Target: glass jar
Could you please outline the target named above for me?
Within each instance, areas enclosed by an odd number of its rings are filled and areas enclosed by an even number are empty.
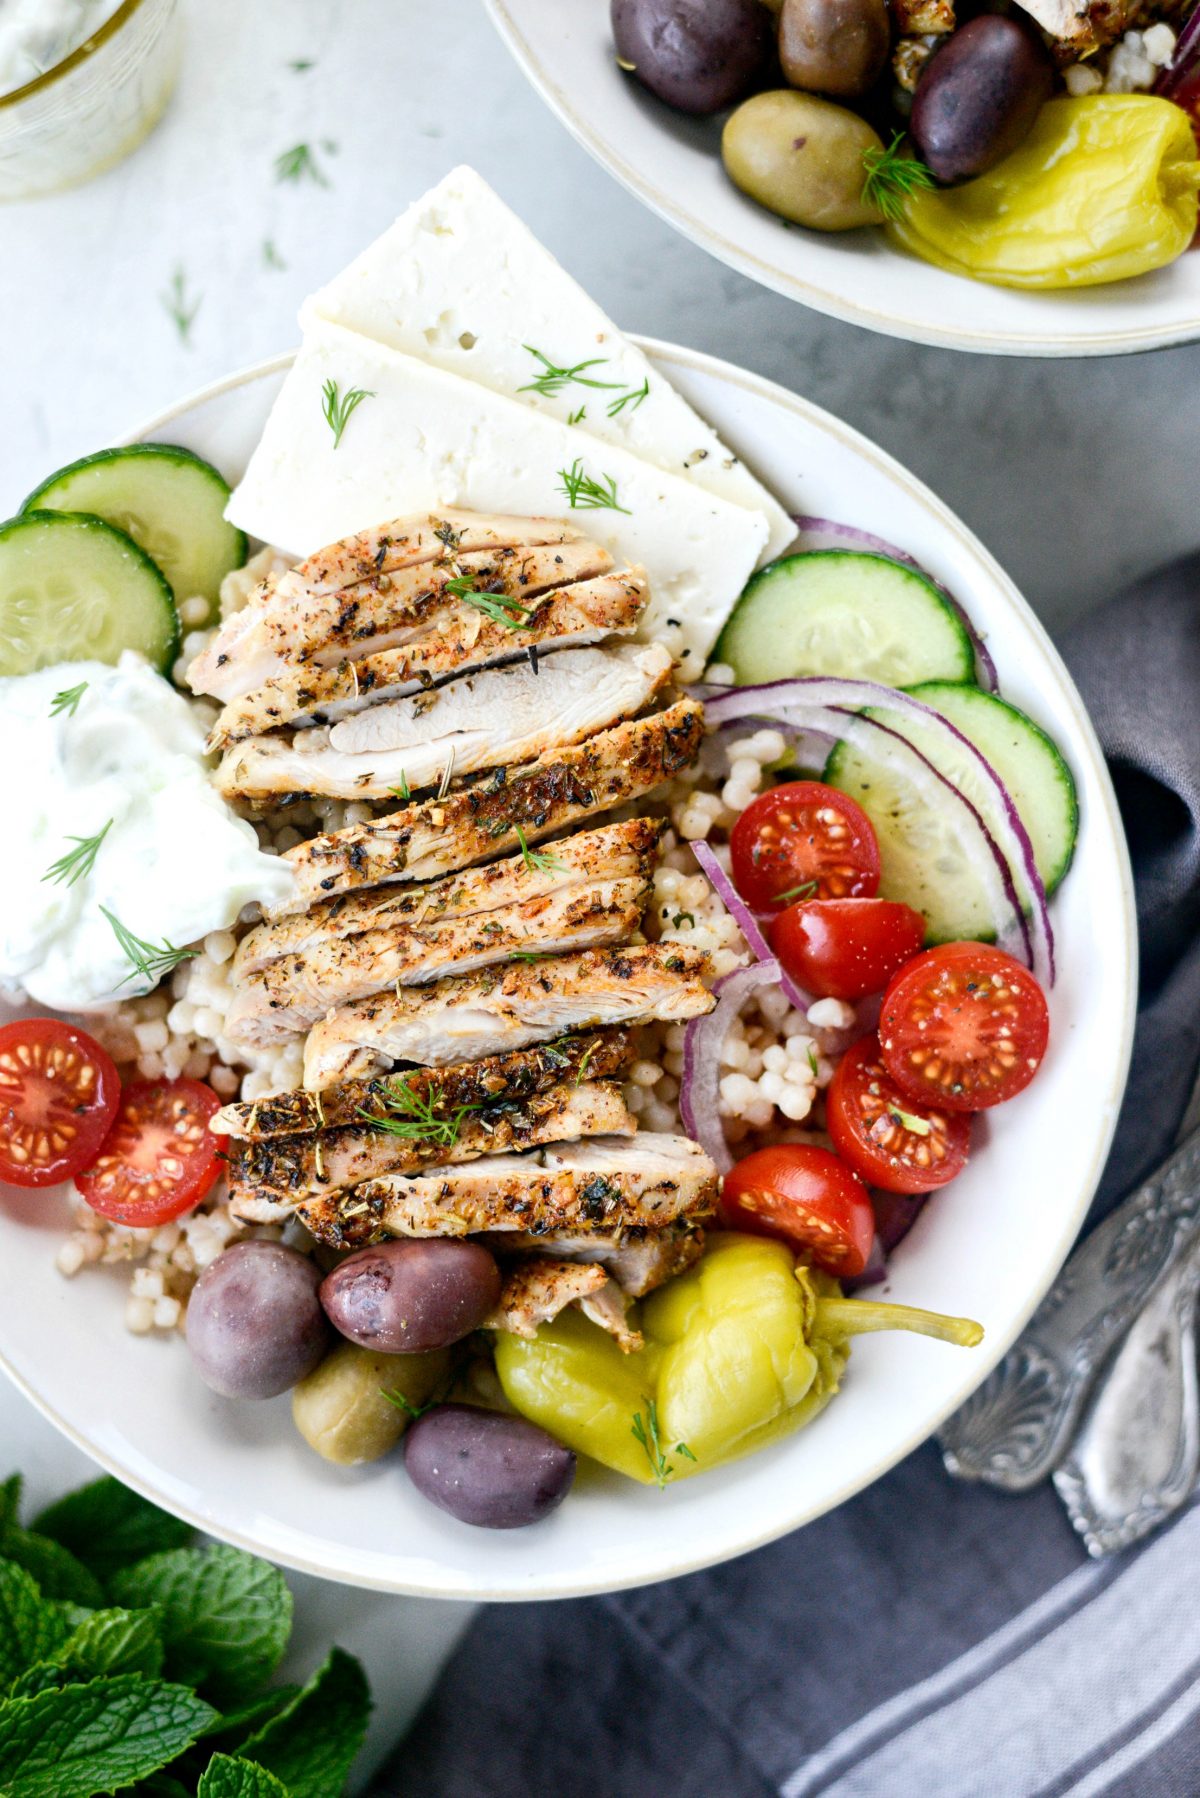
[[[161,117],[174,86],[180,61],[182,22],[181,0],[124,0],[108,20],[69,55],[35,79],[0,97],[0,200],[34,197],[89,179],[116,163],[140,144]]]

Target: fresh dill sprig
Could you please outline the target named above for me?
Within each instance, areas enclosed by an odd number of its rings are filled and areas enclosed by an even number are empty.
[[[865,176],[861,197],[865,204],[874,205],[886,220],[893,221],[902,215],[906,197],[916,191],[935,187],[934,176],[927,163],[903,152],[904,135],[897,131],[887,149],[871,147],[864,151],[862,159]]]
[[[664,1488],[675,1471],[674,1463],[669,1460],[661,1442],[656,1402],[647,1398],[645,1420],[640,1410],[634,1413],[631,1432],[647,1455],[655,1482],[660,1489]],[[694,1463],[697,1459],[685,1442],[678,1442],[671,1452],[684,1457]]]
[[[262,253],[264,263],[267,268],[282,271],[287,269],[287,265],[280,255],[273,239],[268,238],[263,240]]]
[[[819,1064],[817,1054],[814,1048],[810,1045],[807,1051],[807,1058],[808,1064],[815,1081],[819,1077]]]
[[[544,959],[552,959],[552,952],[512,951],[510,959],[528,964],[537,963]]]
[[[121,949],[132,964],[132,972],[119,984],[124,985],[138,974],[155,985],[167,973],[188,959],[194,958],[198,953],[197,949],[175,947],[165,937],[161,947],[136,936],[110,911],[103,906],[99,909],[110,925]]]
[[[578,1087],[584,1082],[589,1065],[597,1046],[594,1041],[588,1048],[580,1060],[576,1073],[574,1084]]]
[[[898,1107],[889,1107],[889,1114],[892,1120],[911,1133],[921,1137],[931,1135],[931,1126],[928,1121]]]
[[[401,771],[399,784],[387,790],[406,803],[411,800],[411,792],[406,775]]]
[[[276,181],[297,184],[306,179],[326,188],[330,184],[320,165],[312,148],[308,143],[300,143],[276,156],[274,167]]]
[[[54,695],[50,711],[51,718],[65,712],[73,716],[76,712],[81,699],[89,684],[87,680],[72,688],[62,690]]]
[[[63,854],[42,876],[42,881],[64,882],[70,887],[91,872],[100,846],[115,821],[110,818],[98,833],[89,838],[67,837],[68,841],[77,846]]]
[[[429,1142],[450,1149],[457,1141],[463,1121],[468,1114],[481,1108],[480,1104],[463,1104],[447,1115],[439,1115],[439,1094],[424,1095],[413,1090],[402,1076],[388,1083],[387,1091],[381,1094],[386,1110],[385,1116],[359,1108],[358,1115],[376,1129],[403,1139]]]
[[[569,414],[567,421],[569,425],[578,425],[586,418],[587,408],[585,403],[579,407],[577,411]]]
[[[344,396],[340,394],[338,382],[328,377],[322,387],[324,416],[333,434],[335,451],[339,446],[345,429],[355,410],[366,398],[375,397],[373,391],[354,388],[348,389]]]
[[[522,347],[542,365],[542,371],[530,382],[521,387],[517,391],[536,391],[544,396],[556,395],[566,384],[573,383],[595,389],[617,389],[621,383],[601,380],[587,375],[586,370],[606,364],[609,358],[598,357],[582,361],[572,366],[557,366],[539,350],[525,343]]]
[[[519,843],[520,851],[525,867],[530,871],[564,871],[566,865],[551,853],[535,851],[530,848],[523,827],[515,824],[514,829]]]
[[[421,1405],[415,1405],[399,1388],[389,1389],[380,1387],[380,1392],[387,1402],[405,1413],[414,1422],[420,1419],[433,1405],[435,1401],[431,1400]]]
[[[299,73],[307,72],[312,69],[315,65],[314,61],[310,59],[299,58],[290,61],[287,65],[290,70]]]
[[[188,297],[186,273],[182,265],[177,265],[172,275],[168,290],[160,296],[161,302],[175,326],[181,340],[186,345],[190,344],[191,329],[202,302],[202,296],[198,295],[193,299]]]
[[[774,897],[773,903],[788,903],[799,900],[812,898],[817,892],[819,888],[819,880],[812,879],[778,893]]]
[[[649,390],[647,377],[640,388],[629,390],[609,403],[606,409],[609,418],[615,418],[628,406],[630,410],[636,410],[648,396]]]
[[[560,490],[566,496],[570,509],[611,509],[630,516],[629,509],[619,505],[615,478],[609,475],[597,480],[584,472],[581,458],[576,457],[571,469],[559,469]]]
[[[468,574],[455,576],[446,581],[444,590],[454,597],[464,601],[479,610],[492,621],[515,631],[523,628],[533,609],[502,593],[498,594],[481,589],[476,576]]]

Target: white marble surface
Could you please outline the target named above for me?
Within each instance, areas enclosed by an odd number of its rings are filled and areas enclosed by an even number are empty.
[[[3,359],[0,516],[52,467],[107,442],[193,388],[293,343],[296,305],[456,161],[472,161],[624,326],[705,348],[782,381],[857,425],[922,475],[981,534],[1051,625],[1097,601],[1119,581],[1195,543],[1200,346],[1105,362],[1028,363],[912,348],[799,310],[719,266],[649,215],[594,165],[543,108],[498,46],[478,0],[190,0],[183,81],[165,123],[129,162],[76,192],[0,210],[0,355]],[[305,1640],[334,1634],[366,1654],[384,1700],[375,1741],[402,1727],[464,1613],[301,1583]],[[0,1394],[0,1439],[33,1470],[41,1493],[74,1477],[71,1452],[9,1390]],[[273,160],[303,140],[311,143],[330,184],[281,184]],[[200,305],[187,343],[175,331],[161,298],[179,267]],[[266,239],[287,267],[267,267]]]

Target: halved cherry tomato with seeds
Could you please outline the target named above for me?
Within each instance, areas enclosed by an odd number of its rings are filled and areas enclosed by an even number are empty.
[[[891,1078],[882,1059],[878,1037],[870,1035],[852,1046],[840,1061],[826,1095],[827,1127],[840,1156],[869,1184],[893,1192],[915,1194],[948,1184],[962,1169],[968,1158],[970,1125],[966,1116],[931,1107],[927,1099],[918,1101],[905,1094]]]
[[[792,905],[770,925],[771,946],[788,973],[810,994],[853,1001],[884,990],[892,976],[919,952],[927,929],[922,915],[903,903],[875,898],[816,899]]]
[[[839,1277],[853,1278],[864,1271],[875,1233],[874,1214],[866,1188],[854,1172],[827,1149],[805,1145],[779,1145],[755,1151],[736,1164],[725,1178],[720,1208],[721,1219],[729,1228],[781,1238],[815,1265]]]
[[[0,1180],[24,1187],[47,1187],[69,1178],[90,1163],[108,1133],[120,1101],[120,1083],[116,1067],[106,1051],[86,1033],[58,1019],[38,1017],[14,1021],[0,1028]]]
[[[1045,1054],[1049,1031],[1048,1009],[1040,985],[1027,968],[999,948],[975,942],[960,942],[931,949],[910,962],[889,984],[881,1010],[879,1034],[884,1062],[898,1086],[912,1097],[957,1111],[979,1111],[1011,1099],[1031,1082]]]
[[[223,1103],[208,1085],[183,1077],[173,1081],[136,1082],[124,1088],[116,1120],[92,1165],[76,1176],[76,1186],[90,1207],[102,1216],[131,1227],[155,1227],[181,1216],[202,1201],[217,1179],[226,1140],[209,1132],[208,1122]]]
[[[736,821],[730,836],[733,881],[742,897],[754,909],[763,911],[804,898],[826,899],[874,896],[881,880],[878,842],[867,816],[852,798],[820,782],[804,781],[779,785],[758,796]]]

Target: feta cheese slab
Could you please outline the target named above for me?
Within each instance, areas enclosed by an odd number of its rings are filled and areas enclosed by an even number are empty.
[[[318,318],[344,326],[420,360],[479,383],[563,422],[578,421],[596,438],[615,444],[731,503],[766,513],[770,528],[764,558],[781,554],[794,541],[797,527],[777,501],[573,279],[473,169],[463,166],[453,171],[301,309],[303,327]],[[556,380],[548,369],[578,370],[572,379]]]
[[[243,479],[231,497],[226,516],[249,533],[298,557],[392,518],[454,506],[477,511],[567,518],[624,563],[641,563],[647,569],[652,594],[638,635],[665,643],[688,676],[696,676],[768,540],[766,515],[729,502],[581,429],[336,325],[314,323],[277,399]],[[333,381],[342,399],[356,388],[367,394],[352,411],[338,445],[324,414],[325,383]],[[570,507],[563,477],[577,470],[617,504]]]

